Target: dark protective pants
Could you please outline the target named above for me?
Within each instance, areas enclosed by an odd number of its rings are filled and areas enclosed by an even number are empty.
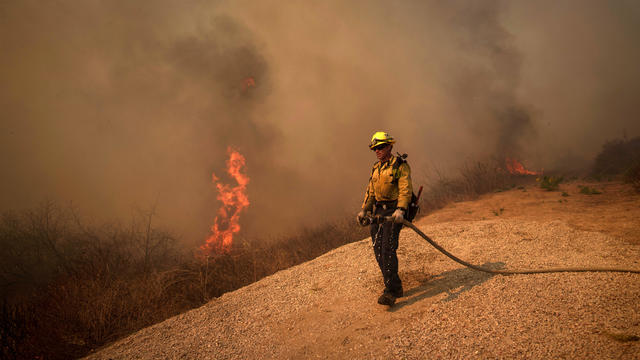
[[[398,261],[396,253],[399,243],[399,235],[402,225],[390,222],[386,222],[382,224],[372,224],[370,227],[374,252],[377,262],[382,273],[385,287],[385,291],[395,296],[402,294],[402,283],[398,275]],[[376,204],[375,215],[391,216],[396,208],[396,202],[380,202]]]

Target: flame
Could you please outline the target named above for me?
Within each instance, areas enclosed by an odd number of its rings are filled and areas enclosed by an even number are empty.
[[[256,86],[256,82],[254,78],[252,77],[248,77],[244,79],[242,83],[242,89],[245,91],[252,87],[254,87]]]
[[[222,205],[219,209],[211,229],[211,235],[206,239],[206,243],[200,248],[206,253],[228,253],[232,248],[233,235],[240,231],[239,218],[242,211],[247,208],[250,203],[246,193],[246,187],[249,181],[249,177],[243,173],[245,165],[245,158],[238,152],[229,147],[227,151],[229,155],[229,159],[226,163],[228,173],[237,183],[236,187],[221,183],[216,175],[212,173],[212,181],[216,186],[218,193],[217,199],[221,201]]]
[[[509,173],[517,175],[538,175],[542,173],[528,170],[524,168],[524,167],[521,163],[514,159],[508,158],[507,156],[506,161],[506,167],[509,172]]]

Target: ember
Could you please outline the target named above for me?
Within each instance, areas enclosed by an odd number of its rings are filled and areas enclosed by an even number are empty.
[[[212,181],[216,185],[218,192],[217,199],[221,201],[222,205],[219,209],[211,229],[212,233],[206,240],[206,242],[201,248],[205,254],[218,253],[228,253],[232,248],[233,235],[240,231],[239,218],[242,211],[250,205],[246,192],[246,187],[249,181],[248,176],[243,173],[245,165],[245,158],[235,150],[228,148],[229,160],[226,162],[228,174],[238,183],[234,187],[221,183],[216,175],[212,173]]]

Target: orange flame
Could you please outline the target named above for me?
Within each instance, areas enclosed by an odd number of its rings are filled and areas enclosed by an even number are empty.
[[[212,182],[216,185],[218,192],[217,199],[224,203],[219,209],[211,229],[212,234],[206,239],[206,243],[200,248],[206,253],[227,253],[231,250],[233,235],[240,231],[239,218],[242,211],[247,208],[250,203],[246,193],[246,187],[249,181],[249,177],[243,173],[245,165],[245,159],[240,153],[228,147],[229,159],[226,163],[228,174],[235,179],[238,185],[233,187],[229,185],[221,183],[215,174],[212,174]]]
[[[248,77],[244,79],[242,83],[242,89],[245,91],[252,87],[254,87],[256,86],[256,82],[254,78],[252,77]]]
[[[524,168],[524,167],[521,163],[514,159],[508,158],[507,156],[506,161],[506,167],[509,172],[510,173],[516,175],[537,175],[542,174],[539,172],[531,171]]]

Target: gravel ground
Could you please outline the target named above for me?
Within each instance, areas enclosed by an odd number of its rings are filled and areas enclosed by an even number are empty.
[[[216,299],[203,306],[142,330],[91,355],[88,359],[172,359],[371,358],[380,359],[471,358],[486,359],[519,358],[591,358],[640,359],[640,341],[620,341],[640,335],[640,275],[625,273],[567,273],[528,275],[494,276],[467,269],[440,254],[408,228],[401,232],[400,273],[406,294],[390,309],[375,303],[383,285],[368,239],[341,247],[314,260],[280,272]],[[474,263],[499,268],[536,268],[566,266],[613,266],[640,269],[640,245],[606,233],[579,230],[562,220],[534,221],[496,216],[490,220],[431,222],[424,218],[417,226],[452,253]]]

